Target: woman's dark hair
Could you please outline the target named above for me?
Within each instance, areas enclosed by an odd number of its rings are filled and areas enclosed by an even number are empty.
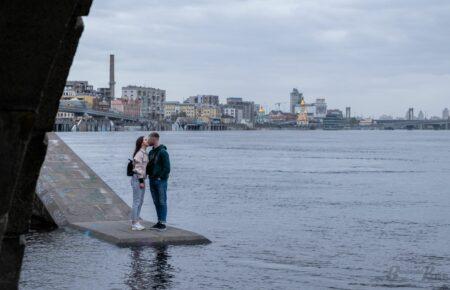
[[[141,148],[142,146],[142,144],[144,140],[144,136],[140,136],[136,141],[136,145],[133,156],[134,159],[134,157]]]

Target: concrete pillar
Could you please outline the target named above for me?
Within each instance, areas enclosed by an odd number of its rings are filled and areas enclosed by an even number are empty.
[[[83,26],[79,16],[88,14],[90,1],[75,0],[61,1],[54,0],[37,1],[14,0],[2,4],[0,15],[4,25],[0,25],[0,33],[4,40],[0,48],[0,57],[2,61],[0,68],[0,186],[0,289],[17,289],[24,248],[23,234],[27,231],[35,185],[45,154],[45,145],[43,141],[45,133],[55,128],[54,123],[59,101]]]

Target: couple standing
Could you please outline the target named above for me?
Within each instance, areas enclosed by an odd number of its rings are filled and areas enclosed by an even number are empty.
[[[131,217],[132,225],[132,230],[144,230],[145,228],[141,223],[140,212],[143,204],[145,192],[145,177],[149,177],[150,190],[156,210],[158,221],[151,229],[166,230],[167,206],[167,183],[170,171],[170,162],[169,155],[165,146],[159,143],[159,134],[153,131],[148,138],[141,136],[136,141],[136,145],[133,157],[133,172],[131,180],[131,184],[133,191],[133,201]],[[152,150],[147,154],[146,148],[151,146]]]

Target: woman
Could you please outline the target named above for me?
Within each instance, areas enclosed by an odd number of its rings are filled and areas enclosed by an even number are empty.
[[[133,201],[131,218],[132,222],[132,230],[144,230],[145,228],[140,222],[140,213],[143,203],[144,199],[145,189],[146,167],[148,162],[148,156],[146,150],[148,146],[148,139],[141,135],[136,141],[136,145],[135,150],[133,156],[133,171],[134,173],[131,179],[131,184],[133,191]]]

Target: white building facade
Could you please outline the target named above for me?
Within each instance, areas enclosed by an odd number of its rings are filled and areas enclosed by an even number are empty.
[[[164,103],[166,99],[166,91],[164,90],[149,87],[135,86],[131,86],[122,87],[122,98],[136,100],[136,99],[140,100],[141,104],[140,111],[140,117],[153,120],[162,120],[164,116]]]

